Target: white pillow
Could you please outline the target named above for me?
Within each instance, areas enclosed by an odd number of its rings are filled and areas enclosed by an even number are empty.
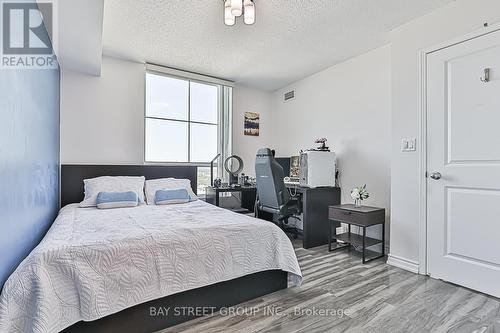
[[[145,184],[146,199],[148,205],[155,205],[155,199],[156,191],[160,190],[173,189],[185,188],[188,192],[191,201],[197,200],[198,198],[193,191],[191,187],[191,181],[188,179],[162,178],[162,179],[147,180]]]
[[[144,187],[145,177],[132,177],[120,176],[116,177],[106,176],[89,179],[84,179],[84,189],[85,193],[84,200],[80,203],[80,207],[95,207],[97,204],[97,195],[101,192],[123,192],[132,191],[137,193],[139,199],[139,203],[144,203]]]

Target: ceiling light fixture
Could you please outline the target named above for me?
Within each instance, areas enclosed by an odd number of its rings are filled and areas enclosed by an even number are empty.
[[[254,0],[224,0],[224,23],[228,26],[234,26],[236,18],[243,15],[243,19],[245,24],[250,25],[255,23],[255,7]]]
[[[230,0],[231,6],[231,13],[236,17],[238,17],[242,15],[243,13],[243,0]]]
[[[231,9],[231,0],[225,0],[224,5],[224,21],[225,25],[229,26],[233,26],[235,23],[235,18],[232,14]]]
[[[255,6],[253,0],[244,0],[244,23],[248,25],[250,25],[255,23]]]

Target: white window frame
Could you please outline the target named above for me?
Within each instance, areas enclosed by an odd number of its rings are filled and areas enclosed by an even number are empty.
[[[210,166],[210,161],[204,162],[191,162],[191,139],[190,135],[191,128],[190,124],[203,124],[214,125],[216,124],[196,121],[191,121],[190,114],[190,87],[188,95],[188,120],[183,120],[164,118],[151,117],[147,115],[147,103],[146,96],[147,92],[146,79],[147,74],[159,75],[181,80],[217,86],[218,90],[218,100],[217,139],[218,143],[217,152],[224,157],[231,155],[232,141],[232,96],[226,96],[225,91],[229,88],[234,88],[234,82],[217,78],[156,65],[152,64],[146,64],[144,76],[144,129],[143,158],[144,164],[163,165],[187,165],[205,167]],[[188,162],[148,161],[146,157],[146,125],[147,119],[157,119],[182,122],[188,124]],[[226,140],[225,136],[230,136]]]

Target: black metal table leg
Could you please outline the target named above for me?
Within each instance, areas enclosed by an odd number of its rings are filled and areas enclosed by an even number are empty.
[[[329,251],[332,251],[331,245],[332,241],[332,224],[333,224],[330,220],[329,223],[329,228],[328,241],[328,245]]]
[[[332,243],[334,243],[336,247],[338,246],[338,242],[336,238],[337,232],[337,227],[331,223],[330,226],[330,227],[332,230],[333,231],[329,234],[332,235],[332,232],[335,237],[332,237]]]
[[[362,248],[362,263],[364,264],[366,262],[365,257],[365,243],[366,231],[366,227],[363,227],[363,231]]]
[[[348,235],[351,236],[351,224],[348,224]],[[348,250],[349,252],[351,251],[351,247],[349,244]]]
[[[380,255],[377,256],[372,258],[366,259],[365,255],[365,251],[364,250],[363,253],[363,264],[366,263],[385,257],[385,226],[386,225],[382,224],[382,239],[380,245],[381,243],[382,249]],[[365,249],[364,243],[365,244],[364,240],[366,236],[366,230],[364,227],[363,238],[363,250]]]
[[[385,220],[384,223],[382,225],[382,256],[385,256]]]

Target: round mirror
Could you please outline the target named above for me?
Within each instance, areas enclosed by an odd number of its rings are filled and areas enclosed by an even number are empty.
[[[233,155],[227,158],[224,163],[224,167],[227,172],[234,176],[238,175],[243,169],[244,165],[243,161],[239,156]]]

